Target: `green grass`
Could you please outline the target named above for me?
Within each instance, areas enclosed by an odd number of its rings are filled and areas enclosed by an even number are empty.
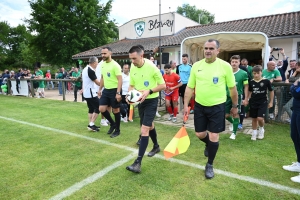
[[[1,118],[0,145],[0,178],[0,199],[47,199],[60,193],[75,184],[98,172],[129,155],[131,151],[85,139],[64,134],[54,130],[49,130],[6,120]],[[134,174],[124,169],[132,163],[134,159],[108,173],[103,177],[88,185],[71,195],[66,199],[300,199],[298,195],[218,174],[211,180],[205,180],[203,170],[153,157],[149,159],[146,155],[143,160],[141,174]],[[220,134],[220,147],[214,163],[214,167],[221,170],[270,182],[297,189],[299,184],[291,182],[289,178],[298,174],[282,170],[282,166],[296,160],[293,144],[290,138],[288,125],[274,124],[266,124],[265,140],[251,141],[250,135],[238,134],[235,141],[229,140],[229,134]],[[0,95],[0,116],[69,132],[137,149],[136,143],[140,131],[138,119],[135,119],[133,123],[121,123],[121,136],[111,139],[106,133],[109,127],[101,127],[100,132],[90,132],[86,129],[88,122],[86,104],[42,99],[6,96]],[[188,129],[191,144],[187,152],[174,158],[204,166],[207,161],[203,154],[204,144],[196,138],[193,130]],[[159,142],[162,150],[180,128],[156,123]],[[149,141],[148,152],[152,147],[153,142]]]

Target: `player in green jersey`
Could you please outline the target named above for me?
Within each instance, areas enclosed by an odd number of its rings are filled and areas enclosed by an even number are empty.
[[[230,60],[233,72],[235,77],[235,81],[237,89],[238,95],[238,112],[242,111],[241,110],[241,106],[242,104],[246,106],[248,103],[248,73],[243,70],[239,69],[240,61],[240,57],[239,55],[235,55],[230,58]],[[238,128],[239,120],[239,116],[234,117],[234,118],[230,115],[230,111],[232,107],[232,101],[228,92],[227,98],[226,103],[226,120],[228,120],[231,124],[229,127],[230,131],[233,131],[230,137],[230,139],[235,139],[236,137],[236,132]],[[244,99],[242,103],[242,97],[244,91],[245,97],[245,101]],[[228,91],[228,87],[227,90]]]

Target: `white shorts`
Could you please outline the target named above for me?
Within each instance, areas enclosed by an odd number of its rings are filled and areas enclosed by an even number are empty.
[[[44,92],[44,88],[39,88],[38,87],[37,92]]]

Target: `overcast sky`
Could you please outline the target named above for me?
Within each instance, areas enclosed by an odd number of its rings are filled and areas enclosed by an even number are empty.
[[[296,11],[300,11],[300,0],[239,0],[241,1],[233,0],[210,0],[206,1],[184,0],[161,0],[161,13],[164,13],[176,11],[177,7],[185,3],[195,6],[200,9],[205,9],[215,15],[215,22],[220,22],[241,19],[262,16],[283,13]],[[159,14],[159,0],[154,0],[150,1],[146,0],[114,0],[110,18],[115,19],[119,26],[133,19],[155,15]],[[30,18],[31,9],[27,0],[0,0],[0,21],[7,21],[12,26],[16,26],[19,24],[23,24],[25,23],[21,20],[25,18]],[[106,3],[108,0],[101,0],[100,3]]]

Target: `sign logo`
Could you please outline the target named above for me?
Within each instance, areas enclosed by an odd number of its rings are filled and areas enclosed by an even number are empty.
[[[145,28],[145,22],[143,21],[138,21],[140,22],[136,22],[134,25],[135,30],[138,36],[141,37],[144,32]]]
[[[218,77],[213,77],[213,83],[216,84],[218,83]]]
[[[149,81],[144,81],[144,84],[147,88],[149,85]]]
[[[263,81],[262,83],[261,81],[260,86],[263,87],[264,85]]]

